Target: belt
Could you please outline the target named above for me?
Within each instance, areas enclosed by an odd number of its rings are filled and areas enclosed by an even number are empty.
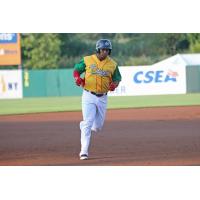
[[[97,93],[84,89],[88,92],[89,92],[94,95],[98,97],[101,97],[108,94],[106,93]]]

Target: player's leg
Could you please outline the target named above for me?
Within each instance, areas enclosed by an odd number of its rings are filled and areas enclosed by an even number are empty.
[[[96,114],[92,127],[92,131],[97,132],[101,130],[103,126],[105,120],[107,105],[107,97],[105,94],[105,96],[98,98],[97,105],[97,109]]]
[[[91,128],[94,121],[94,120],[96,113],[96,107],[95,102],[94,95],[91,94],[85,91],[83,91],[82,102],[82,107],[83,121],[80,122],[81,138],[81,151],[80,153],[81,155],[84,154],[88,155],[89,151],[88,153],[90,143],[91,135]]]

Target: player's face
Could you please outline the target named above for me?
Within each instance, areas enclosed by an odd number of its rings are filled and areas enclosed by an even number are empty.
[[[103,60],[107,57],[109,53],[109,49],[100,49],[100,51],[99,56],[101,60]]]

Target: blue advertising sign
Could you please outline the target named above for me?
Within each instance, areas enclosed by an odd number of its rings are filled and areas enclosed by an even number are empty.
[[[179,74],[175,71],[168,70],[168,71],[161,70],[157,70],[155,71],[152,70],[148,71],[139,71],[135,73],[133,77],[133,81],[137,84],[146,83],[160,83],[167,82],[172,81],[170,82],[175,82],[177,81],[176,78],[178,75]]]
[[[0,33],[0,44],[6,44],[13,43],[17,43],[17,33]]]

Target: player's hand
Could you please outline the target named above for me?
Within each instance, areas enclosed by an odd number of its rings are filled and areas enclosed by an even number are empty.
[[[118,85],[118,83],[112,82],[111,82],[109,86],[109,90],[112,91],[116,90],[115,89]]]
[[[77,86],[81,86],[84,87],[85,83],[85,79],[83,79],[80,77],[80,73],[79,72],[75,70],[73,73],[73,74],[75,81],[75,82]]]
[[[83,79],[79,77],[76,77],[75,80],[75,82],[77,86],[81,86],[83,83]]]

